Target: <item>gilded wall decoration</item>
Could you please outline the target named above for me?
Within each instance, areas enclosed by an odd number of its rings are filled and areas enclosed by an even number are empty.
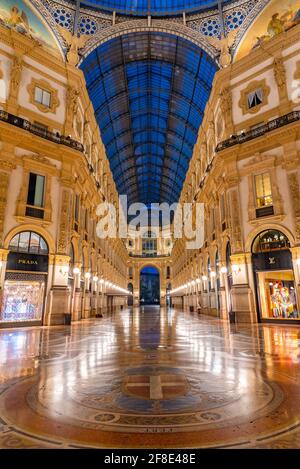
[[[67,189],[62,189],[61,201],[60,220],[59,230],[58,243],[58,252],[62,254],[69,254],[70,236],[70,221],[71,199],[71,192]]]
[[[289,0],[289,2],[284,2],[281,0],[273,0],[268,3],[260,15],[257,15],[252,24],[248,25],[248,29],[241,42],[237,51],[235,58],[236,61],[248,55],[251,50],[259,48],[276,36],[292,28],[300,23],[300,0]]]
[[[15,55],[12,60],[10,72],[10,84],[9,99],[12,100],[17,100],[18,96],[19,89],[21,81],[22,72],[23,64],[23,60],[22,56],[16,55]]]
[[[38,17],[35,13],[29,1],[15,0],[7,0],[1,2],[0,15],[0,23],[6,27],[12,29],[18,33],[28,37],[33,40],[39,45],[57,54],[58,50],[58,47],[56,39],[45,20],[40,16]]]
[[[2,239],[4,226],[5,212],[7,200],[7,196],[9,181],[9,177],[10,177],[9,173],[4,172],[0,172],[0,240]]]
[[[300,196],[299,179],[298,172],[288,173],[288,178],[290,191],[292,202],[295,219],[296,235],[297,240],[300,240]]]
[[[287,99],[288,95],[287,91],[286,78],[286,71],[283,58],[282,57],[278,57],[274,59],[274,74],[276,83],[277,83],[280,99],[283,100]]]

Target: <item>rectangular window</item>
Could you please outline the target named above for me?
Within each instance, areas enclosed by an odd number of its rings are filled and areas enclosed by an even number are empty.
[[[32,206],[39,207],[43,207],[44,205],[44,194],[45,176],[38,175],[33,173],[30,173],[29,178],[29,184],[28,191],[27,204]]]
[[[45,177],[43,176],[31,173],[29,175],[29,182],[27,200],[27,205],[25,213],[26,217],[27,216],[38,218],[44,218],[44,197]]]
[[[51,102],[51,93],[48,91],[44,90],[41,88],[37,86],[35,88],[35,102],[41,104],[46,107],[50,108]]]
[[[261,208],[271,206],[273,205],[272,191],[271,186],[271,181],[269,173],[264,173],[259,175],[255,176],[255,180],[256,200],[256,206],[257,208]]]
[[[251,109],[263,103],[263,90],[260,88],[248,94],[247,99],[248,108]]]

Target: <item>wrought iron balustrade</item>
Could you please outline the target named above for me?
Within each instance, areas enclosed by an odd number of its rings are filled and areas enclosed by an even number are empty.
[[[0,121],[6,122],[17,127],[30,132],[31,133],[51,141],[55,143],[67,146],[82,152],[84,151],[83,145],[75,140],[68,136],[67,137],[57,132],[56,133],[42,128],[38,125],[33,124],[29,121],[25,119],[6,112],[7,111],[0,110]]]
[[[282,127],[291,123],[296,122],[300,120],[300,111],[293,111],[293,112],[277,118],[267,123],[250,130],[239,135],[233,135],[228,139],[224,141],[219,143],[216,148],[216,152],[219,152],[223,150],[231,147],[254,139],[262,136],[274,130]]]

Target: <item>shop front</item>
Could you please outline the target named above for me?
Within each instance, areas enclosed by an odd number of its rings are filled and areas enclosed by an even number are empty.
[[[260,234],[254,241],[252,248],[252,260],[255,279],[257,304],[260,322],[271,322],[275,321],[286,322],[300,322],[300,317],[297,299],[296,287],[289,241],[287,237],[281,232],[274,230],[269,230]]]
[[[22,326],[29,325],[41,325],[43,321],[44,308],[48,269],[48,247],[46,242],[41,236],[34,232],[28,231],[16,234],[12,239],[9,248],[1,305],[0,318],[0,327],[9,327],[18,325]]]

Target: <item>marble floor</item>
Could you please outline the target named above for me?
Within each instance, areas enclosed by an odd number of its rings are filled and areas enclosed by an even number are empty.
[[[0,447],[5,448],[194,448],[300,448],[300,326],[262,325],[238,327],[218,320],[186,312],[162,309],[157,306],[121,311],[105,318],[82,321],[69,326],[22,328],[0,330]]]

